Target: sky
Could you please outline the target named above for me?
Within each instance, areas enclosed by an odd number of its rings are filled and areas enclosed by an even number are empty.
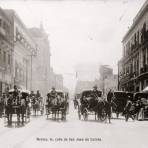
[[[87,65],[87,63],[98,64],[106,64],[110,65],[113,69],[115,74],[117,71],[117,61],[121,58],[122,54],[122,44],[121,42],[123,37],[131,25],[133,20],[135,16],[142,6],[145,0],[74,0],[55,0],[57,1],[49,0],[41,1],[31,0],[33,1],[25,0],[26,1],[0,0],[0,7],[5,8],[14,9],[27,27],[39,27],[42,21],[45,31],[48,33],[49,37],[51,52],[51,64],[55,72],[63,74],[67,84],[72,83],[69,81],[74,79],[76,65],[83,64]]]

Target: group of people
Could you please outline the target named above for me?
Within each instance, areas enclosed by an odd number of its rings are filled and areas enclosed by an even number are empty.
[[[118,118],[119,113],[120,113],[125,116],[125,121],[128,121],[129,118],[132,118],[133,120],[136,118],[138,119],[140,113],[145,110],[145,107],[148,107],[148,102],[146,98],[142,98],[141,96],[135,101],[132,100],[132,95],[128,95],[133,93],[121,92],[121,99],[119,95],[118,94],[118,98],[111,89],[106,96],[107,97],[105,97],[101,95],[101,91],[98,90],[96,84],[90,92],[91,93],[86,93],[86,97],[85,95],[85,91],[81,93],[79,99],[78,98],[77,100],[77,95],[74,100],[74,105],[75,109],[79,106],[78,104],[80,104],[80,107],[82,113],[83,115],[83,110],[87,109],[87,110],[91,111],[96,111],[96,113],[102,112],[102,107],[104,111],[105,110],[107,116],[110,118],[112,117],[112,112],[114,111]],[[125,96],[122,95],[125,94]],[[80,99],[80,103],[79,103],[79,101]],[[135,95],[134,93],[133,95]]]
[[[8,125],[11,125],[12,123],[12,118],[13,114],[17,114],[17,120],[18,124],[19,124],[21,120],[23,125],[24,122],[24,119],[25,115],[28,116],[31,114],[31,110],[32,104],[35,104],[35,102],[40,101],[41,103],[41,98],[42,98],[40,93],[38,89],[36,95],[32,90],[31,93],[30,93],[26,91],[26,92],[20,89],[15,85],[14,85],[13,89],[9,90],[8,91],[7,93],[3,93],[3,94],[0,98],[0,116],[1,118],[4,114],[6,116],[8,123]]]
[[[5,103],[4,104],[5,108],[5,112],[8,120],[8,124],[11,125],[12,123],[12,116],[15,112],[17,115],[17,119],[19,125],[20,122],[20,118],[21,116],[22,124],[24,123],[24,116],[26,112],[27,107],[29,103],[29,98],[28,94],[22,93],[20,91],[15,84],[14,89],[13,91],[8,93],[5,99]]]
[[[134,120],[137,119],[138,121],[139,113],[140,115],[141,111],[144,111],[144,109],[147,105],[148,107],[148,102],[145,95],[145,98],[144,96],[143,98],[141,93],[139,97],[138,95],[138,98],[136,98],[136,94],[128,93],[127,93],[125,98],[122,99],[125,99],[126,103],[121,105],[124,107],[122,113],[122,115],[126,116],[125,117],[125,121],[128,121],[129,117],[130,118]],[[117,103],[116,105],[116,102],[118,98],[117,99],[114,95],[114,94],[115,93],[110,90],[107,96],[107,99],[108,101],[113,103],[113,105],[116,109],[117,110],[119,109],[120,111],[120,105],[119,107]],[[147,96],[148,98],[148,95]],[[120,101],[120,98],[119,99]]]
[[[62,105],[60,104],[64,101],[64,97],[62,93],[60,94],[56,91],[55,87],[52,87],[51,91],[47,94],[47,98],[46,103],[48,106],[54,105],[55,106]]]

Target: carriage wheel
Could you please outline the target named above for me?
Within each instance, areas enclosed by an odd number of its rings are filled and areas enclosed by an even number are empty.
[[[62,111],[62,120],[66,120],[66,111]]]
[[[138,115],[137,120],[140,121],[144,120],[144,111],[145,110],[141,109]]]
[[[119,113],[116,113],[116,117],[118,120],[119,116]]]
[[[85,109],[83,113],[83,117],[85,121],[88,120],[88,113],[86,109]]]
[[[88,120],[88,114],[89,113],[85,112],[83,113],[83,117],[85,121]]]
[[[81,119],[81,115],[80,106],[78,104],[78,117],[80,121]]]
[[[78,112],[78,117],[80,121],[81,119],[81,114],[79,110]]]
[[[100,118],[101,121],[105,121],[107,117],[106,113],[104,109],[102,109],[102,112]]]

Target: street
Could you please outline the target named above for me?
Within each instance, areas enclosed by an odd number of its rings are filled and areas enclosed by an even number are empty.
[[[129,120],[129,122],[125,122],[124,118],[117,119],[113,119],[111,124],[107,123],[102,123],[94,120],[94,116],[89,116],[89,121],[78,120],[77,111],[73,109],[72,101],[70,105],[70,110],[66,121],[55,121],[50,119],[46,119],[45,115],[43,116],[31,117],[31,121],[24,126],[16,127],[15,126],[11,127],[7,127],[4,123],[4,119],[0,119],[0,147],[7,148],[24,148],[28,147],[43,148],[49,147],[56,148],[63,147],[67,148],[72,147],[70,148],[80,147],[89,148],[93,145],[93,148],[112,148],[110,147],[117,148],[133,148],[131,147],[138,148],[146,148],[148,132],[148,126],[147,121],[135,121]]]
[[[38,0],[24,0],[11,2],[11,0],[0,1],[0,148],[147,148],[148,134],[148,0],[120,0],[116,1],[102,0],[76,0],[48,0],[44,1]],[[74,108],[74,104],[79,107],[79,111]],[[109,121],[103,121],[109,116]],[[119,116],[119,118],[116,118],[115,112]],[[125,117],[119,115],[123,113]],[[50,113],[49,117],[46,113]],[[61,118],[58,118],[59,113]]]

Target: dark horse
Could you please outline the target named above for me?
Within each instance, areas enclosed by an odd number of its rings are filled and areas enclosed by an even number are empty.
[[[38,114],[39,109],[40,107],[40,103],[38,99],[36,97],[33,103],[33,112],[36,117]]]
[[[81,98],[81,104],[80,109],[81,113],[86,121],[88,118],[88,112],[94,112],[95,114],[95,119],[96,121],[96,116],[99,121],[105,121],[106,119],[106,122],[108,117],[109,120],[109,124],[111,121],[110,122],[111,118],[111,103],[108,103],[110,102],[104,100],[103,98],[99,97],[94,97],[90,96],[92,97],[85,97]]]
[[[17,121],[18,125],[20,122],[20,118],[21,116],[22,124],[24,124],[24,116],[26,113],[26,103],[24,98],[19,98],[18,96],[17,100],[15,97],[15,100],[11,94],[8,98],[6,105],[6,113],[8,121],[8,125],[11,125],[12,123],[12,116],[13,114],[17,114]]]
[[[47,114],[51,114],[50,113],[52,114],[52,119],[56,119],[55,120],[59,118],[59,114],[61,114],[61,119],[64,120],[66,119],[66,114],[68,106],[68,103],[66,99],[62,98],[55,97],[57,98],[52,99],[54,98],[50,99],[47,99],[47,106],[46,104],[47,110]]]
[[[111,112],[112,114],[111,109],[112,103],[107,101],[103,99],[99,99],[101,100],[98,100],[97,105],[96,112],[98,119],[98,120],[107,122],[107,118],[109,121],[110,124],[111,122]]]

